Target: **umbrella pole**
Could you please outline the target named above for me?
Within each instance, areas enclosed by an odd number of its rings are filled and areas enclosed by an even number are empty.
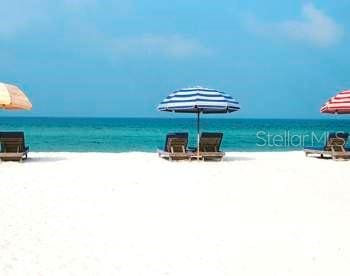
[[[201,159],[200,158],[199,153],[199,146],[200,142],[199,144],[200,136],[200,113],[198,110],[197,115],[197,160]]]

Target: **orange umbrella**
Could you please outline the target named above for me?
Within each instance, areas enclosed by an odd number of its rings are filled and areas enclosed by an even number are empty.
[[[29,110],[33,107],[31,103],[25,94],[16,86],[8,84],[0,83],[0,109],[21,110]]]

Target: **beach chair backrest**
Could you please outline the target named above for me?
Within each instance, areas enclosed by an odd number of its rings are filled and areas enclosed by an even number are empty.
[[[223,135],[222,133],[210,133],[206,132],[201,134],[199,146],[199,150],[203,152],[218,152],[220,149],[220,147]]]
[[[169,133],[166,138],[165,146],[164,150],[167,152],[182,152],[186,150],[188,142],[188,133]]]
[[[180,153],[178,152],[184,153],[186,151],[186,147],[185,146],[187,142],[187,139],[179,137],[174,137],[169,139],[169,152],[174,153]]]
[[[344,147],[347,142],[349,135],[349,133],[337,132],[339,133],[330,133],[328,139],[325,149],[327,151],[331,151],[334,146],[338,147],[340,146]]]
[[[0,138],[1,152],[23,152],[25,147],[24,134],[23,132],[0,132]]]
[[[329,143],[329,147],[330,147],[333,154],[336,153],[345,153],[344,143],[344,139],[342,138],[331,138]]]
[[[345,140],[342,138],[330,138],[328,145],[330,147],[334,147],[332,148],[336,147],[338,148],[340,147],[344,147],[345,143]]]

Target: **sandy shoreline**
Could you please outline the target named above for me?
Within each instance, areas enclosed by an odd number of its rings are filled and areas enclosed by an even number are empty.
[[[159,159],[155,153],[30,153],[30,159],[22,164],[9,162],[0,164],[0,275],[341,275],[350,275],[350,223],[350,162],[337,162],[304,157],[302,152],[260,153],[229,153],[225,162],[170,162]]]

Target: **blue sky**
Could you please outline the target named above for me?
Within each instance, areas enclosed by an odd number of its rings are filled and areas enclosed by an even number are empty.
[[[167,116],[155,110],[156,105],[173,90],[184,87],[199,85],[226,91],[241,102],[242,112],[228,116],[240,118],[320,118],[319,107],[331,96],[340,90],[350,88],[350,64],[349,45],[350,19],[348,15],[350,4],[349,0],[326,1],[270,0],[220,1],[180,0],[176,1],[116,0],[59,0],[53,1],[25,0],[3,0],[2,8],[2,23],[0,27],[0,81],[19,85],[29,95],[34,107],[30,113],[19,114],[33,116],[137,116]]]

